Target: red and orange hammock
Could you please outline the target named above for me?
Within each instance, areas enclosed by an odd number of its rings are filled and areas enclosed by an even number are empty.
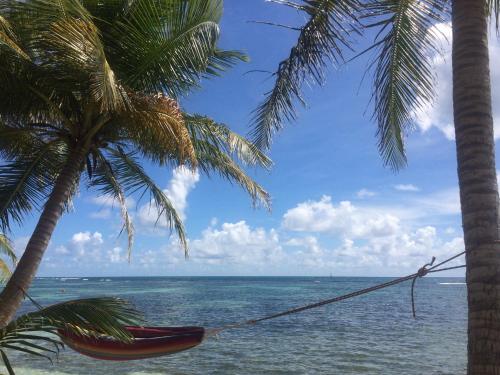
[[[97,359],[118,361],[143,359],[157,357],[180,352],[194,347],[201,343],[205,335],[205,329],[201,327],[143,327],[127,326],[126,329],[133,337],[132,341],[128,343],[118,341],[112,338],[104,336],[95,337],[79,335],[66,331],[60,331],[59,333],[64,343],[74,350],[84,355]]]

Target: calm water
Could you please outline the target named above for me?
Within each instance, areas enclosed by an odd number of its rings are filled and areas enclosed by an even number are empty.
[[[93,360],[66,349],[54,365],[46,361],[25,356],[12,356],[18,374],[306,374],[367,374],[400,375],[445,374],[454,375],[465,374],[466,340],[466,290],[461,278],[426,278],[417,282],[417,320],[412,319],[409,284],[402,284],[364,296],[290,316],[279,318],[246,328],[227,331],[221,334],[218,340],[211,339],[194,349],[168,357],[130,362],[110,362]],[[72,298],[108,295],[119,296],[132,301],[152,325],[198,325],[214,327],[241,320],[257,317],[380,283],[388,279],[380,278],[222,278],[134,278],[38,279],[30,292],[43,305]],[[33,308],[27,303],[24,310]]]

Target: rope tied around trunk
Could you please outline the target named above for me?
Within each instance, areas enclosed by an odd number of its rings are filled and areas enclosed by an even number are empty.
[[[239,328],[248,325],[253,325],[260,322],[280,317],[297,313],[352,298],[376,291],[385,288],[407,281],[412,280],[411,291],[412,307],[413,317],[416,318],[416,313],[414,299],[414,288],[416,280],[425,276],[430,273],[440,272],[453,269],[464,268],[465,265],[454,266],[443,268],[438,268],[441,266],[465,254],[465,250],[433,266],[436,259],[434,256],[431,261],[420,267],[416,273],[405,276],[386,282],[339,296],[317,302],[294,308],[270,315],[255,319],[251,319],[231,324],[225,325],[221,327],[207,330],[207,336],[216,336],[221,332],[228,329]]]

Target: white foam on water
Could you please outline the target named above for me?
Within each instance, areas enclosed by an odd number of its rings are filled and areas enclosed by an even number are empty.
[[[464,282],[447,282],[443,283],[438,283],[441,285],[466,285],[466,283]]]

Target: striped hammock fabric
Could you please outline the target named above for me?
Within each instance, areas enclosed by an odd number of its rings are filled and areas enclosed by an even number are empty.
[[[80,336],[70,332],[60,331],[59,333],[64,343],[74,350],[82,354],[96,359],[120,361],[134,360],[157,357],[172,354],[195,347],[201,343],[205,334],[205,329],[201,327],[143,327],[127,326],[126,329],[131,333],[134,338],[132,342],[128,343],[123,343],[106,336],[98,337],[94,337]]]

